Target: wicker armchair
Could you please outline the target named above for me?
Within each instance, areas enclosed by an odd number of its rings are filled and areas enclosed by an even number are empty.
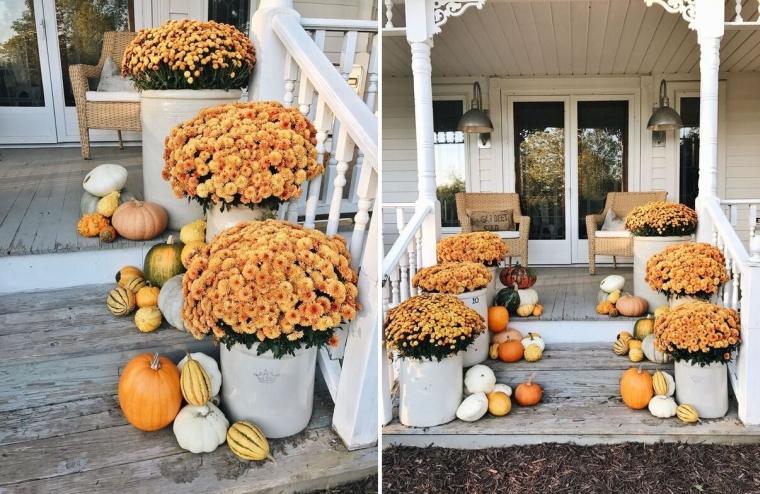
[[[611,209],[620,218],[624,218],[632,209],[654,201],[665,201],[667,197],[667,192],[611,192],[607,194],[603,211],[599,214],[586,216],[586,222],[588,238],[588,250],[589,274],[595,274],[596,255],[605,255],[613,257],[613,264],[616,268],[617,257],[633,257],[633,237],[603,237],[597,236],[597,232],[603,223],[607,213]]]
[[[117,130],[120,148],[123,149],[122,136],[121,131],[137,131],[141,130],[140,121],[140,101],[88,101],[87,94],[89,87],[88,78],[96,78],[100,76],[103,65],[109,57],[120,67],[122,58],[128,44],[137,33],[131,32],[105,32],[104,36],[101,54],[97,66],[79,64],[70,66],[69,71],[77,111],[80,133],[82,155],[84,159],[90,159],[89,129],[102,129]]]
[[[502,239],[508,248],[508,255],[510,264],[513,257],[520,257],[521,264],[528,266],[528,244],[530,225],[530,217],[522,215],[520,205],[519,193],[457,193],[455,196],[458,216],[463,232],[467,233],[472,231],[468,210],[485,210],[512,209],[514,216],[514,220],[518,227],[519,237]]]

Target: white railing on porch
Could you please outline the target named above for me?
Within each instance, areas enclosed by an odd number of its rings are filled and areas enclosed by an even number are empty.
[[[337,332],[346,341],[343,354],[332,355],[325,349],[320,350],[318,358],[320,369],[334,402],[333,427],[350,450],[373,445],[377,440],[377,362],[379,342],[378,265],[379,218],[370,212],[373,208],[378,179],[378,128],[375,110],[377,91],[377,58],[376,23],[356,20],[304,19],[294,10],[292,0],[262,0],[252,19],[251,35],[257,50],[257,64],[249,89],[251,100],[276,100],[297,108],[315,123],[318,157],[329,171],[325,175],[304,184],[301,199],[292,201],[280,210],[281,217],[314,228],[321,210],[326,215],[326,234],[338,235],[342,213],[352,212],[353,225],[351,230],[343,229],[340,234],[347,235],[353,266],[359,273],[359,299],[362,309],[350,326]],[[341,38],[342,46],[337,69],[326,52],[326,40]],[[365,83],[351,85],[351,76],[364,70]],[[363,52],[368,55],[366,62],[357,66],[357,54]],[[346,209],[346,202],[356,205],[353,209]],[[346,187],[350,179],[351,191]]]
[[[746,8],[745,5],[745,0],[734,0],[734,14],[733,18],[725,23],[726,29],[757,29],[760,25],[760,0],[752,0],[746,3]]]
[[[736,231],[749,253],[751,260],[760,262],[760,232],[757,228],[758,212],[758,207],[760,207],[760,199],[721,199],[720,203],[732,226]]]

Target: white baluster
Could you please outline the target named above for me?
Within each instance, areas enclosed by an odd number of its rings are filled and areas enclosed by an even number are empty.
[[[734,20],[734,22],[739,22],[739,23],[743,22],[743,19],[741,14],[742,8],[742,0],[735,0],[735,10],[736,16]]]
[[[723,289],[723,305],[726,307],[730,307],[731,297],[731,290],[735,290],[738,288],[731,282],[733,279],[733,260],[730,253],[726,247],[724,250],[725,264],[726,270],[729,278],[729,282],[725,283]]]
[[[393,28],[394,26],[392,21],[393,13],[393,0],[384,0],[384,4],[386,8],[385,13],[386,18],[386,22],[385,27],[388,28]]]
[[[422,263],[422,232],[419,228],[415,234],[414,242],[416,243],[416,267],[420,267]]]
[[[326,231],[328,235],[333,235],[337,233],[339,225],[342,201],[344,188],[347,182],[346,177],[346,173],[349,167],[349,162],[353,159],[355,146],[346,129],[341,127],[336,144],[335,156],[337,160],[336,175],[333,184],[333,188],[332,195],[330,199],[327,229]]]
[[[416,250],[416,242],[414,241],[410,241],[407,249],[408,255],[408,259],[409,279],[413,280],[416,273],[416,259],[417,255]],[[417,290],[414,286],[410,286],[410,295],[417,295]]]
[[[391,308],[396,306],[401,302],[400,295],[399,284],[400,276],[398,266],[390,272],[391,294]]]
[[[317,130],[316,139],[317,160],[321,163],[324,163],[326,155],[325,144],[328,130],[332,124],[333,115],[323,98],[317,96],[316,114],[314,124]],[[305,210],[305,220],[304,225],[308,228],[314,228],[315,223],[315,219],[321,191],[322,175],[312,179],[309,187]]]
[[[373,38],[368,69],[365,103],[374,113],[378,87],[377,48],[377,35]],[[349,194],[349,201],[352,203],[357,201],[357,190],[359,178],[362,173],[362,169],[364,165],[364,153],[359,151],[352,170],[351,184]]]
[[[749,205],[749,219],[748,217],[749,224],[749,229],[750,239],[754,236],[756,232],[757,222],[757,205]],[[760,3],[760,0],[757,1]]]
[[[729,211],[730,215],[729,216],[730,222],[733,227],[737,227],[738,217],[738,205],[736,204],[731,204],[729,207]]]
[[[386,277],[384,281],[382,286],[383,302],[383,316],[387,312],[390,307],[391,299],[391,287],[390,278]]]
[[[741,273],[738,265],[736,261],[734,261],[733,266],[733,288],[731,306],[732,309],[737,310],[739,309],[740,297],[740,289]]]
[[[285,68],[286,69],[285,76],[285,92],[283,98],[284,106],[288,107],[293,106],[294,102],[295,83],[297,79],[298,69],[297,65],[290,55],[289,53],[286,57]]]
[[[354,229],[351,238],[350,252],[353,259],[358,259],[363,247],[365,231],[370,220],[369,211],[372,205],[373,200],[377,185],[377,175],[372,166],[368,166],[363,172],[357,181],[356,189],[357,191],[357,212],[354,218]]]
[[[400,285],[400,293],[401,301],[407,300],[410,295],[410,287],[411,279],[409,275],[409,268],[408,259],[402,255],[399,261],[399,266],[401,274]]]
[[[750,249],[750,260],[756,263],[760,263],[760,236],[757,232],[757,205],[751,205],[749,210],[750,232],[749,251]]]

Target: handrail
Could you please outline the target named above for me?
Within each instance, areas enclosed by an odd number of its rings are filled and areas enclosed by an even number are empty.
[[[741,268],[750,264],[755,264],[750,261],[750,257],[741,240],[720,207],[719,199],[713,198],[711,199],[705,199],[703,203],[705,210],[710,217],[715,231],[720,238],[725,247],[730,253],[732,258],[738,263]]]
[[[426,205],[418,208],[403,229],[383,260],[382,267],[382,277],[390,276],[390,274],[406,252],[409,244],[415,236],[416,232],[421,228],[423,222],[432,209],[432,205]]]
[[[720,199],[719,201],[722,205],[745,204],[760,204],[760,199]]]
[[[378,33],[378,25],[377,21],[368,20],[346,19],[312,18],[306,18],[302,17],[299,22],[304,29],[311,30],[340,31],[353,31],[369,33]]]
[[[287,50],[289,54],[325,101],[333,113],[345,128],[348,134],[372,164],[376,166],[378,162],[378,129],[377,118],[351,87],[347,85],[341,74],[337,72],[331,62],[308,35],[297,18],[289,15],[275,15],[272,20],[272,28]]]

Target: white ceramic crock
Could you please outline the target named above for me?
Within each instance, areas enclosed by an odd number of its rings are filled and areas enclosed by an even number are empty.
[[[275,217],[275,213],[269,209],[257,207],[252,208],[242,205],[238,205],[229,207],[225,206],[224,212],[219,205],[213,205],[207,210],[206,219],[206,243],[211,242],[217,234],[226,229],[234,226],[241,222],[248,221],[259,221]]]
[[[140,93],[143,161],[143,192],[145,200],[157,203],[166,209],[169,217],[169,228],[177,230],[185,224],[203,217],[203,211],[201,206],[184,198],[180,199],[175,196],[168,182],[163,179],[161,175],[164,163],[163,157],[165,140],[173,127],[194,117],[202,109],[218,105],[237,102],[242,94],[239,89],[233,90],[145,90]]]
[[[674,365],[675,369],[676,399],[679,404],[689,404],[694,406],[701,418],[717,418],[722,417],[728,412],[728,397],[727,366],[723,363],[718,362],[702,367],[698,365],[693,365],[684,361],[677,361]]]
[[[493,305],[493,301],[495,297],[498,292],[503,286],[499,280],[499,276],[503,268],[499,267],[490,267],[488,268],[492,275],[491,283],[486,287],[486,305],[489,306]]]
[[[696,297],[690,296],[681,296],[677,297],[673,296],[668,297],[669,306],[671,310],[675,309],[680,306],[689,303],[702,300]]]
[[[270,351],[260,356],[256,355],[257,345],[253,345],[250,350],[241,344],[235,344],[229,351],[223,343],[220,347],[220,354],[222,378],[222,405],[230,422],[245,420],[258,424],[267,438],[279,438],[293,435],[305,429],[312,415],[317,348],[300,349],[295,352],[295,356],[288,355],[276,360]]]
[[[648,303],[650,310],[653,311],[657,308],[668,304],[668,300],[666,296],[656,291],[649,287],[645,280],[646,270],[646,265],[649,258],[666,248],[672,245],[693,241],[692,236],[645,237],[641,236],[633,236],[634,267],[633,279],[634,291],[634,295],[644,298]]]
[[[403,425],[415,427],[429,427],[446,423],[455,419],[457,409],[462,401],[463,383],[462,352],[458,352],[439,361],[401,358],[399,368],[399,420]]]
[[[489,332],[486,328],[462,353],[463,366],[468,367],[485,361],[488,357],[490,338]],[[479,290],[462,293],[457,296],[463,303],[477,312],[482,316],[487,326],[488,311],[487,294],[488,288],[484,288]]]

